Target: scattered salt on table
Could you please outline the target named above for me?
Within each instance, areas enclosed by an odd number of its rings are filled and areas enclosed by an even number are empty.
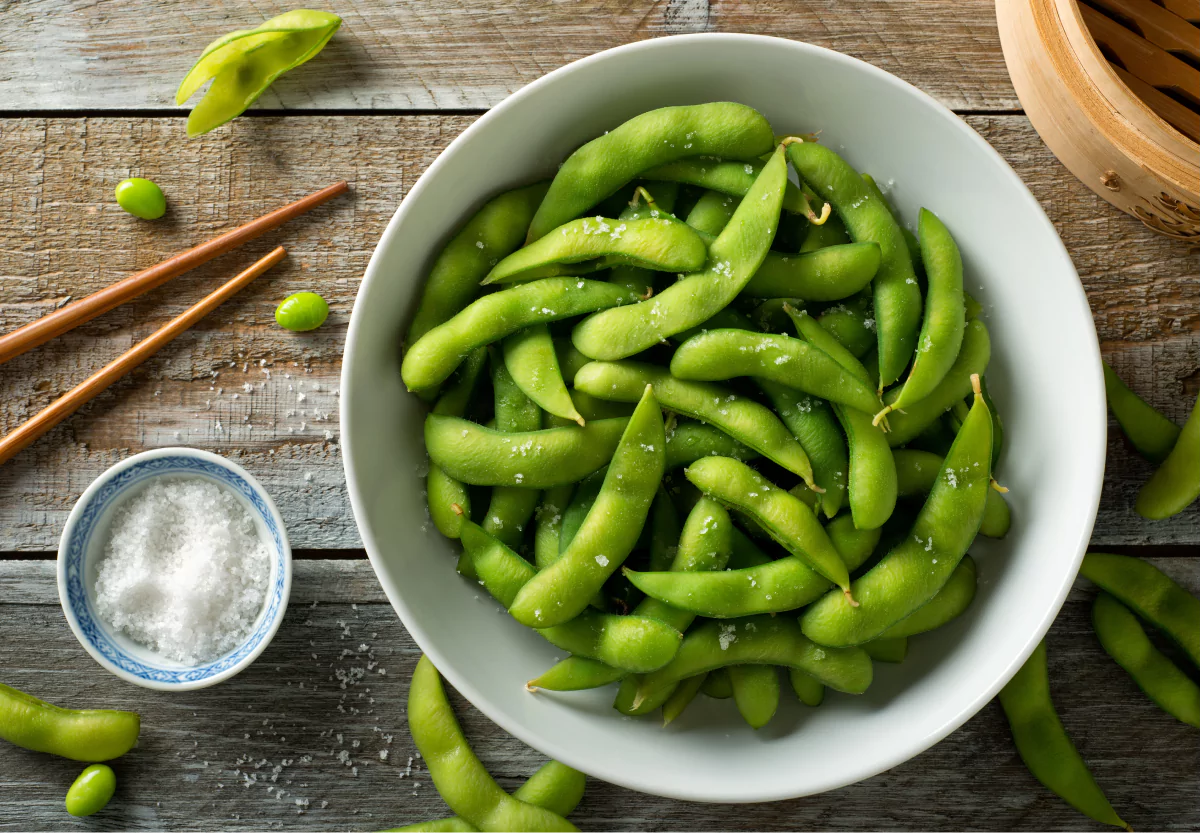
[[[271,570],[270,554],[246,508],[228,488],[206,479],[159,477],[116,510],[95,586],[97,610],[104,622],[169,659],[191,666],[209,661],[238,646],[247,637],[263,605]]]

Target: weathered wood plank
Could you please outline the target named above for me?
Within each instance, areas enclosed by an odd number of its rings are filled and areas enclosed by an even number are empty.
[[[141,449],[186,443],[233,456],[262,478],[281,507],[295,548],[359,548],[344,486],[337,441],[338,363],[358,281],[383,226],[416,178],[471,118],[462,116],[255,118],[233,134],[201,144],[184,142],[180,119],[0,119],[0,171],[13,173],[14,186],[0,192],[0,330],[8,331],[81,294],[86,294],[263,211],[343,177],[356,191],[235,254],[231,254],[0,368],[0,429],[7,431],[278,241],[289,247],[290,258],[23,454],[0,468],[0,551],[52,551],[67,511],[85,486],[108,465]],[[1132,386],[1181,422],[1196,394],[1199,309],[1196,247],[1160,238],[1097,198],[1058,164],[1022,116],[968,117],[1014,166],[1054,220],[1083,277],[1107,355]],[[1197,505],[1169,521],[1147,523],[1131,511],[1132,497],[1151,472],[1112,434],[1106,489],[1093,543],[1097,545],[1198,542]],[[112,185],[132,173],[151,177],[165,187],[172,207],[164,220],[148,224],[125,215],[111,200]],[[299,289],[319,289],[331,303],[331,322],[314,333],[299,336],[278,329],[270,316],[275,302]]]
[[[273,643],[255,666],[227,683],[200,692],[164,694],[129,686],[99,669],[76,643],[57,608],[52,561],[0,562],[0,662],[5,682],[64,704],[134,708],[144,715],[140,747],[116,763],[120,786],[111,808],[90,821],[92,829],[372,829],[444,815],[445,810],[420,762],[402,779],[413,750],[403,708],[417,648],[381,596],[366,561],[299,561],[289,614]],[[993,703],[930,752],[855,786],[801,800],[750,806],[689,804],[638,794],[593,780],[574,819],[583,829],[758,830],[840,829],[1011,830],[1093,830],[1095,826],[1035,782],[1018,759],[999,708]],[[1049,635],[1052,684],[1059,714],[1111,801],[1137,829],[1178,830],[1198,828],[1198,733],[1160,712],[1100,650],[1087,617],[1094,591],[1080,579]],[[67,825],[61,796],[82,765],[0,744],[0,829],[59,829]],[[460,718],[479,755],[506,788],[513,789],[542,759],[456,698]],[[1196,594],[1199,563],[1194,559],[1162,559],[1154,562]]]
[[[660,0],[512,3],[501,0],[369,4],[332,0],[321,7],[344,17],[343,27],[321,56],[294,74],[278,81],[256,106],[274,109],[486,109],[552,69],[610,47],[665,35],[701,32],[742,32],[804,40],[858,57],[902,77],[954,108],[1008,110],[1020,107],[1007,75],[990,0],[931,0],[917,16],[906,0],[807,0],[801,3],[782,0]],[[81,0],[26,0],[8,5],[0,24],[0,110],[172,108],[176,86],[207,43],[233,29],[250,27],[293,6],[278,0],[247,5],[226,1],[201,4],[144,0],[101,5]]]

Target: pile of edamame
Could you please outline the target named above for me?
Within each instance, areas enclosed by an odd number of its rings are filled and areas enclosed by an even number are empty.
[[[771,720],[780,700],[780,668],[803,703],[820,704],[826,689],[858,695],[871,685],[873,661],[901,662],[910,638],[954,620],[974,599],[976,569],[967,551],[977,534],[1006,535],[1010,511],[992,474],[1001,450],[1001,423],[984,384],[991,342],[978,305],[964,293],[962,258],[949,228],[924,208],[911,235],[871,179],[810,137],[777,137],[763,115],[742,104],[719,102],[647,111],[577,149],[551,180],[499,194],[466,220],[435,261],[407,336],[401,375],[408,388],[433,406],[425,424],[429,515],[440,532],[463,543],[458,572],[484,588],[517,619],[571,655],[528,684],[529,690],[577,691],[620,682],[615,707],[628,716],[663,710],[664,723],[678,717],[697,694],[729,695],[748,724],[757,728]]]

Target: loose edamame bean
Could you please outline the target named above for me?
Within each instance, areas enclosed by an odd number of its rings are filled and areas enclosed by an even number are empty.
[[[812,707],[820,706],[824,699],[825,686],[813,677],[798,669],[790,668],[788,672],[791,685],[795,694],[804,705]]]
[[[848,454],[846,444],[838,423],[828,403],[773,381],[757,379],[757,383],[767,396],[777,414],[804,449],[812,465],[814,483],[824,491],[820,496],[822,509],[827,518],[835,517],[841,507],[847,488]],[[738,459],[738,455],[724,454]]]
[[[1009,722],[1019,754],[1029,770],[1039,781],[1074,807],[1094,820],[1127,829],[1131,829],[1116,813],[1097,784],[1065,731],[1051,703],[1045,641],[1039,643],[1033,654],[999,694],[998,698]]]
[[[141,219],[152,220],[161,218],[166,213],[166,199],[160,187],[151,180],[136,177],[124,180],[116,186],[115,197],[119,206],[128,213]]]
[[[886,203],[877,197],[856,171],[831,149],[812,142],[793,142],[787,148],[789,160],[802,179],[833,206],[854,241],[875,241],[881,248],[881,264],[873,280],[873,300],[880,358],[881,389],[897,380],[908,365],[914,352],[922,310],[922,300],[912,262],[900,228]]]
[[[1153,463],[1163,463],[1174,446],[1182,429],[1130,390],[1106,362],[1102,362],[1104,375],[1107,402],[1122,431],[1140,454]]]
[[[604,282],[573,278],[545,278],[496,292],[478,299],[448,320],[428,331],[410,347],[402,362],[402,377],[409,390],[422,390],[438,385],[448,377],[472,349],[492,343],[532,325],[580,315],[634,300],[625,289]]]
[[[576,827],[558,814],[511,797],[495,782],[469,747],[447,698],[438,672],[428,658],[423,655],[413,672],[408,699],[408,718],[410,731],[439,793],[453,812],[481,831],[527,830],[532,831],[575,831]]]
[[[776,667],[768,665],[747,665],[730,666],[729,671],[734,701],[740,713],[749,726],[754,729],[760,728],[768,723],[778,708],[780,696],[779,676]]]
[[[759,453],[747,447],[719,429],[704,423],[691,420],[680,420],[666,433],[666,469],[669,471],[686,466],[698,459],[709,456],[731,457],[745,462],[760,457]]]
[[[1187,652],[1195,665],[1201,663],[1201,603],[1181,586],[1151,564],[1136,558],[1113,554],[1092,552],[1085,555],[1079,573],[1112,595],[1147,621],[1161,629]]]
[[[110,710],[74,710],[57,707],[11,687],[0,684],[0,738],[26,749],[53,754],[76,761],[93,762],[105,761],[119,757],[132,749],[137,740],[140,728],[140,716],[135,712]]]
[[[275,319],[280,326],[293,332],[305,332],[315,329],[325,322],[329,313],[328,303],[318,294],[313,292],[299,292],[288,296],[275,310]]]
[[[1144,517],[1151,519],[1163,519],[1178,514],[1197,499],[1201,491],[1201,427],[1198,410],[1201,400],[1197,400],[1172,450],[1148,482],[1142,487],[1135,501],[1135,510]]]
[[[535,576],[517,595],[509,609],[514,618],[531,627],[545,628],[568,621],[580,613],[608,578],[619,568],[638,540],[664,471],[665,439],[661,408],[648,385],[617,446],[596,502],[568,548],[559,559]]]
[[[921,450],[905,448],[892,450],[897,474],[897,489],[899,497],[927,496],[941,474],[944,456]],[[1002,538],[1007,534],[1011,524],[1011,511],[1003,496],[991,488],[986,499],[984,517],[979,532],[987,537]]]
[[[113,770],[105,764],[94,764],[84,769],[72,784],[66,795],[65,806],[68,813],[75,817],[84,817],[92,815],[104,808],[111,799],[116,790],[116,779]]]
[[[1097,598],[1091,611],[1094,628],[1104,649],[1134,680],[1147,695],[1168,714],[1194,727],[1201,725],[1201,694],[1197,685],[1183,673],[1165,656],[1154,647],[1135,616],[1111,595],[1102,591]]]
[[[841,300],[857,293],[870,283],[880,265],[880,247],[872,242],[833,245],[811,252],[792,255],[770,253],[741,292],[742,296],[755,298],[794,297],[816,302]]]
[[[641,172],[680,158],[694,156],[713,156],[735,159],[754,160],[771,150],[774,139],[768,120],[751,108],[737,103],[717,102],[707,104],[661,108],[644,113],[578,148],[559,169],[530,227],[528,241],[535,241],[567,221],[576,218],[635,178]]]
[[[646,384],[652,385],[656,399],[667,409],[699,420],[720,429],[731,437],[799,476],[808,484],[813,484],[813,471],[803,448],[769,408],[721,386],[679,379],[667,370],[654,365],[626,361],[622,362],[593,362],[580,369],[575,378],[575,387],[599,398],[636,402]]]
[[[520,247],[524,239],[534,212],[547,191],[548,183],[540,183],[504,193],[492,199],[476,212],[448,242],[435,261],[423,288],[414,317],[406,337],[406,343],[412,345],[430,330],[448,320],[470,303],[480,292],[480,282],[497,262]]]
[[[465,484],[451,477],[438,465],[432,463],[427,478],[426,496],[430,515],[436,527],[445,537],[458,539],[463,518],[471,515],[470,493]],[[487,358],[487,351],[483,348],[477,348],[463,363],[456,372],[453,382],[434,405],[433,413],[447,416],[462,417],[468,407],[478,379]]]
[[[585,426],[571,426],[525,432],[502,432],[459,418],[430,414],[425,421],[425,443],[430,459],[450,476],[468,484],[485,486],[514,485],[534,489],[545,488],[575,482],[604,465],[617,445],[629,419],[620,418],[591,421]]]
[[[708,248],[708,260],[706,269],[687,275],[650,299],[619,309],[610,309],[587,317],[572,330],[572,341],[580,351],[596,359],[613,360],[626,358],[653,346],[669,337],[702,324],[731,303],[765,259],[776,230],[787,171],[782,151],[777,151],[760,175],[729,223]]]
[[[562,376],[551,336],[545,324],[536,324],[505,338],[503,344],[504,362],[515,383],[532,400],[548,413],[584,425],[585,421],[576,408]]]
[[[938,628],[961,615],[974,599],[977,586],[975,561],[966,554],[946,583],[930,601],[880,634],[876,641],[913,636]]]
[[[523,538],[524,530],[537,508],[540,495],[537,489],[523,486],[499,485],[493,488],[488,508],[482,525],[484,530],[511,548],[519,547]],[[538,430],[541,424],[541,414],[538,407],[520,388],[510,374],[504,361],[494,355],[492,373],[496,430],[503,432],[525,432]]]
[[[934,485],[907,537],[887,554],[877,565],[852,583],[851,592],[859,604],[853,607],[842,593],[831,592],[811,606],[801,617],[803,633],[817,643],[836,646],[861,644],[872,639],[931,600],[945,584],[977,534],[983,518],[986,496],[990,488],[991,418],[979,392],[978,377],[972,377],[976,392],[975,401],[944,462],[944,473]]]
[[[903,661],[907,653],[907,639],[903,637],[886,638],[881,636],[863,644],[863,648],[874,661],[893,663],[899,663]]]

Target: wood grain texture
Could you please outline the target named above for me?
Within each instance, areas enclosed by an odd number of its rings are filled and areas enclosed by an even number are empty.
[[[954,109],[1018,109],[1001,54],[991,0],[930,0],[917,15],[909,0],[750,0],[580,0],[541,0],[515,5],[505,0],[378,3],[332,0],[321,7],[344,17],[343,27],[320,56],[274,85],[255,106],[270,109],[452,110],[489,108],[522,86],[567,63],[614,46],[660,36],[700,32],[743,32],[804,40],[866,60],[918,86]],[[248,4],[224,0],[202,4],[156,0],[96,3],[85,0],[25,0],[6,4],[0,23],[0,110],[172,108],[175,88],[207,43],[233,29],[246,28],[293,7],[280,0]]]
[[[322,117],[241,119],[229,134],[199,144],[184,141],[182,118],[0,119],[0,171],[14,173],[13,186],[0,192],[0,331],[16,328],[71,298],[97,289],[292,198],[344,177],[355,191],[261,239],[0,367],[0,430],[7,431],[278,242],[289,248],[288,260],[11,462],[0,468],[0,551],[53,551],[66,514],[79,494],[106,466],[145,448],[187,444],[232,456],[261,478],[281,507],[294,547],[328,549],[360,547],[346,494],[337,441],[338,372],[346,327],[361,276],[380,233],[403,196],[441,149],[473,119],[463,116]],[[1061,168],[1022,116],[970,116],[967,120],[1008,159],[1042,203],[1066,243],[1088,292],[1106,355],[1132,387],[1181,423],[1197,392],[1199,304],[1196,247],[1161,238],[1100,200]],[[1114,431],[1111,435],[1106,487],[1093,544],[1198,543],[1198,505],[1165,522],[1145,522],[1129,508],[1151,469],[1131,453]],[[169,194],[165,220],[147,224],[123,213],[111,199],[112,184],[130,175],[150,176]],[[319,289],[331,303],[330,323],[307,335],[284,332],[273,322],[272,309],[287,293]]]
[[[420,763],[407,733],[404,705],[418,649],[384,600],[366,561],[298,561],[289,612],[272,645],[253,667],[229,682],[198,692],[168,694],[135,688],[102,671],[73,639],[58,607],[51,562],[0,562],[0,663],[6,682],[61,704],[134,708],[144,716],[139,747],[116,763],[120,788],[110,808],[89,820],[90,830],[211,829],[373,830],[447,814]],[[995,701],[933,749],[882,775],[847,788],[799,800],[747,806],[690,804],[642,795],[591,779],[584,801],[572,818],[583,830],[810,830],[918,829],[931,830],[1094,830],[1099,828],[1035,782],[1019,760]],[[1056,707],[1079,749],[1116,808],[1139,830],[1191,830],[1199,825],[1198,732],[1160,712],[1101,650],[1087,617],[1095,590],[1079,579],[1049,636],[1050,671]],[[0,830],[62,829],[72,824],[62,810],[62,796],[82,765],[0,744]],[[504,787],[513,790],[543,758],[502,731],[455,695],[457,711],[474,748]],[[1199,565],[1194,558],[1153,561],[1196,594]]]

